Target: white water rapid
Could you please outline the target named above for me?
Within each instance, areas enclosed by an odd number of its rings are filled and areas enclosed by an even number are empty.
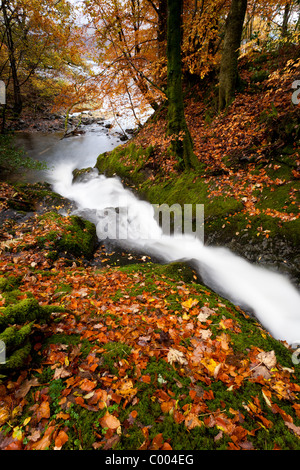
[[[108,178],[95,172],[85,177],[84,181],[73,182],[72,172],[76,165],[66,163],[58,165],[53,174],[53,189],[63,196],[75,202],[77,207],[76,213],[95,222],[99,239],[103,239],[103,210],[109,208],[125,208],[126,220],[123,220],[121,210],[119,223],[120,227],[127,226],[128,239],[121,242],[127,247],[141,251],[146,254],[159,257],[164,262],[170,262],[180,260],[192,261],[205,283],[215,291],[227,298],[235,304],[252,310],[259,321],[276,339],[285,340],[291,345],[300,344],[300,294],[287,278],[282,275],[261,267],[253,265],[224,248],[206,246],[197,238],[190,235],[182,235],[178,236],[164,235],[154,216],[153,205],[140,200],[122,185],[118,177]],[[114,229],[114,218],[110,225]],[[113,210],[114,216],[117,211]]]

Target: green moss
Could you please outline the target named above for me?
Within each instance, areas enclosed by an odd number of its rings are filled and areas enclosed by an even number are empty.
[[[49,212],[40,217],[40,222],[44,225],[47,220],[55,222],[57,229],[48,231],[45,235],[37,237],[38,247],[49,250],[49,257],[53,260],[57,259],[60,254],[65,254],[77,257],[82,257],[90,258],[94,251],[97,240],[95,225],[88,221],[86,221],[77,216],[70,216],[67,220],[62,216],[53,212]]]
[[[118,374],[118,361],[123,358],[127,359],[131,352],[131,347],[124,343],[120,342],[115,342],[111,343],[107,343],[102,347],[106,350],[101,354],[101,367],[109,370],[111,374]]]
[[[161,275],[165,275],[169,278],[173,279],[187,283],[191,283],[195,282],[198,278],[197,272],[187,264],[183,262],[174,262],[166,265],[162,265],[159,269]]]
[[[12,291],[16,289],[20,286],[21,280],[21,276],[17,276],[9,275],[11,276],[0,277],[0,292],[8,292]]]
[[[31,348],[29,337],[32,331],[33,323],[35,322],[32,322],[20,327],[16,326],[7,327],[0,335],[0,341],[4,342],[5,348],[5,363],[0,364],[0,369],[5,371],[11,369],[15,369],[21,367],[30,352]]]
[[[15,351],[11,354],[7,360],[5,365],[1,365],[0,367],[2,367],[6,370],[7,369],[17,369],[23,366],[30,353],[31,349],[31,344],[29,340],[21,347],[21,348]]]
[[[6,355],[6,362],[0,365],[1,370],[8,370],[21,367],[31,350],[31,344],[30,339],[34,324],[38,322],[44,323],[49,321],[51,313],[57,311],[63,311],[62,307],[56,306],[40,306],[37,300],[33,297],[14,302],[8,305],[4,308],[0,308],[0,340],[4,342]]]
[[[98,157],[95,167],[98,169],[99,173],[105,173],[109,178],[115,174],[123,178],[140,182],[144,181],[146,179],[144,170],[148,159],[152,155],[154,150],[153,146],[150,146],[145,149],[141,147],[137,147],[133,142],[128,145],[118,147],[111,152],[105,152]]]
[[[0,329],[10,324],[22,324],[29,321],[40,320],[47,321],[50,316],[50,312],[49,308],[45,308],[41,307],[36,299],[32,298],[33,299],[26,299],[22,300],[16,304],[7,306],[6,308],[0,310]]]
[[[30,334],[32,330],[32,327],[34,322],[30,322],[32,323],[27,324],[20,328],[16,327],[17,326],[7,327],[4,331],[4,332],[0,334],[0,340],[4,342],[6,346],[6,352],[8,352],[12,349],[14,349],[20,346]]]

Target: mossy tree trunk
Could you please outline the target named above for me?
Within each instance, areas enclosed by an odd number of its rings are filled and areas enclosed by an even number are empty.
[[[220,68],[219,93],[219,110],[221,111],[225,108],[230,105],[234,98],[238,79],[238,58],[244,22],[247,6],[247,0],[232,0],[230,10],[226,22],[224,42]]]
[[[157,18],[158,24],[157,29],[158,53],[159,61],[160,59],[164,64],[166,60],[166,55],[167,33],[167,17],[168,11],[167,7],[168,1],[166,0],[159,0],[158,4],[157,13]]]
[[[167,134],[172,137],[171,146],[171,151],[176,157],[181,167],[185,169],[198,167],[199,163],[193,151],[193,144],[189,130],[185,119],[182,83],[181,41],[182,27],[182,0],[168,0],[167,44],[167,57],[168,63],[167,72],[168,123]]]

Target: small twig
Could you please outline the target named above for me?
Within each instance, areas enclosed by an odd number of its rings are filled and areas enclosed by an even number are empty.
[[[225,409],[213,412],[206,413],[198,415],[198,417],[207,416],[208,416],[221,413],[225,411],[226,411],[226,407]]]

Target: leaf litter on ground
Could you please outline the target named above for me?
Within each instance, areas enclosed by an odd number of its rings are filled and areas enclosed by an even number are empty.
[[[133,447],[139,449],[172,449],[181,448],[177,438],[163,426],[170,421],[185,436],[187,448],[201,447],[205,429],[212,432],[209,446],[213,448],[244,449],[260,449],[260,434],[269,439],[271,448],[299,447],[300,410],[297,401],[300,389],[293,365],[281,364],[277,357],[284,350],[290,355],[287,345],[274,341],[262,327],[240,310],[217,296],[204,286],[168,278],[157,266],[150,263],[130,269],[69,266],[65,259],[59,259],[48,269],[43,269],[45,258],[41,256],[41,265],[30,266],[26,255],[26,262],[8,263],[14,256],[14,250],[6,252],[0,263],[2,275],[10,274],[22,278],[18,296],[24,298],[33,295],[41,305],[58,304],[65,309],[62,313],[53,313],[51,322],[46,326],[37,325],[33,340],[33,350],[26,367],[3,379],[0,388],[0,449],[46,449],[85,448],[104,449]],[[86,416],[80,410],[91,415],[88,443],[80,429]],[[249,323],[245,344],[240,348],[239,342],[245,321]],[[282,442],[282,423],[287,433],[287,440]],[[140,436],[132,443],[131,434]],[[250,336],[255,330],[255,339]],[[277,441],[276,425],[279,429]]]

